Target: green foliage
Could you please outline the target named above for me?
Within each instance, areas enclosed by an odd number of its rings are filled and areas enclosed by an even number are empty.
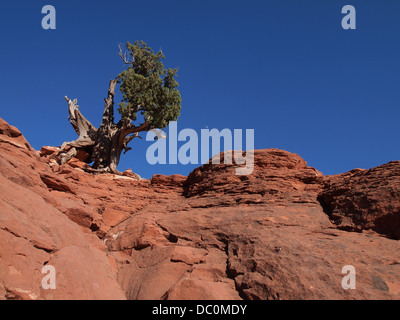
[[[138,113],[141,113],[150,125],[151,128],[165,128],[169,121],[175,121],[179,117],[181,106],[181,97],[177,88],[179,83],[175,80],[177,73],[177,69],[166,69],[161,60],[165,58],[161,51],[155,54],[150,47],[142,41],[137,41],[133,44],[128,42],[126,46],[129,59],[128,68],[118,75],[118,79],[120,83],[120,88],[123,98],[118,110],[123,120],[130,122],[136,120]]]

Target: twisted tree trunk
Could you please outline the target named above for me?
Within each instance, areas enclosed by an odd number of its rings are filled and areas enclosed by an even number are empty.
[[[133,138],[138,137],[138,133],[142,131],[147,131],[151,129],[146,121],[142,124],[136,127],[127,120],[120,120],[116,125],[114,122],[114,98],[117,79],[110,80],[107,99],[105,97],[105,104],[101,126],[97,129],[82,115],[77,104],[77,99],[73,100],[64,97],[68,103],[69,117],[69,121],[78,135],[78,139],[70,142],[64,142],[58,154],[59,161],[62,165],[67,162],[77,154],[78,150],[83,150],[90,155],[86,163],[94,162],[90,171],[105,172],[120,174],[117,168],[122,151],[126,152],[130,150],[127,145]],[[70,147],[68,151],[64,151],[66,146]]]

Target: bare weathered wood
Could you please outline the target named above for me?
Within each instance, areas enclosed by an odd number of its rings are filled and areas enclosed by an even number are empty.
[[[112,79],[114,80],[110,80],[107,98],[105,98],[105,107],[103,112],[103,116],[101,124],[99,130],[105,129],[109,129],[114,126],[114,102],[115,90],[117,82],[117,79]]]
[[[130,65],[132,65],[133,64],[135,60],[134,61],[134,57],[133,56],[132,61],[129,61],[128,54],[126,51],[124,52],[121,46],[121,44],[119,44],[119,55],[125,64]]]
[[[98,131],[98,133],[95,147],[94,147],[92,156],[94,163],[92,168],[99,169],[109,167],[111,159],[111,153],[115,152],[112,143],[114,135],[119,133],[114,122],[114,102],[115,90],[117,82],[117,78],[112,80],[110,80],[107,98],[105,98],[105,104],[102,121]]]
[[[96,132],[97,130],[81,113],[79,110],[79,106],[77,104],[77,99],[72,100],[65,96],[65,99],[68,103],[68,110],[70,115],[68,119],[79,137],[82,137],[89,136]]]
[[[138,136],[140,131],[147,131],[152,129],[148,123],[148,119],[137,127],[128,121],[122,120],[116,124],[114,122],[114,99],[116,86],[118,82],[117,79],[110,80],[107,97],[104,99],[105,103],[102,120],[100,127],[97,129],[82,115],[77,104],[77,100],[72,100],[65,96],[65,99],[68,103],[69,117],[69,121],[79,136],[77,140],[69,142],[64,142],[59,153],[59,158],[61,163],[65,163],[71,159],[77,152],[77,150],[83,149],[90,154],[89,162],[94,162],[89,172],[108,172],[122,174],[116,169],[120,160],[121,153],[129,151],[128,143]],[[67,152],[63,152],[66,146],[73,147]],[[137,106],[139,111],[141,106]]]

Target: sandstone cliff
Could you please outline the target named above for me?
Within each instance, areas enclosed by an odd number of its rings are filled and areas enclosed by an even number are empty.
[[[249,176],[234,175],[235,165],[204,165],[194,170],[188,177],[177,175],[168,176],[156,175],[151,180],[139,180],[130,171],[124,176],[88,174],[79,169],[85,165],[77,159],[59,167],[51,158],[54,148],[45,148],[40,152],[33,150],[19,130],[0,119],[0,299],[400,299],[400,164],[398,160],[369,170],[357,169],[340,175],[326,176],[311,167],[298,155],[277,149],[255,150],[255,171]],[[343,290],[341,283],[344,276],[341,272],[344,265],[353,265],[356,270],[356,290]],[[42,289],[43,265],[55,266],[57,289]]]

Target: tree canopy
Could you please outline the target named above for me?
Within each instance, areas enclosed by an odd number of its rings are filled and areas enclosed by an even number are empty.
[[[181,97],[177,88],[179,83],[175,80],[177,73],[177,69],[165,68],[162,62],[165,57],[161,51],[156,53],[142,41],[137,41],[133,44],[127,42],[126,47],[127,51],[123,52],[120,47],[120,55],[127,67],[127,69],[121,72],[117,77],[120,84],[120,89],[123,98],[118,110],[121,115],[123,121],[129,122],[137,120],[138,113],[142,114],[150,128],[164,128],[168,125],[169,121],[176,121],[180,114],[181,104]]]

